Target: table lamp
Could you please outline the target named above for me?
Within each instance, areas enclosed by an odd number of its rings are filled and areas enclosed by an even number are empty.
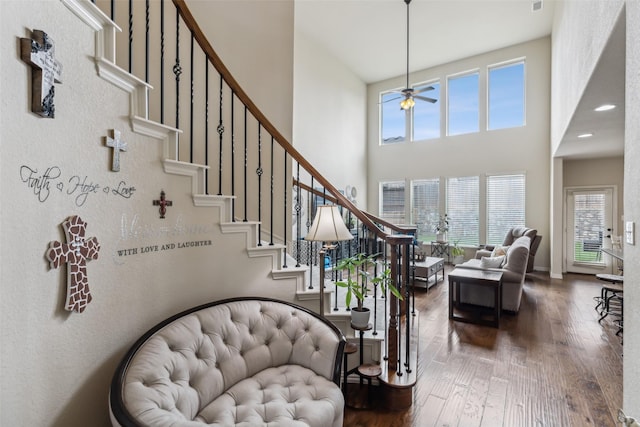
[[[325,271],[324,258],[327,251],[336,248],[334,242],[349,240],[353,239],[353,234],[347,229],[337,205],[322,205],[317,208],[315,217],[307,235],[304,240],[311,241],[322,241],[323,245],[319,252],[320,280],[320,315],[324,318],[324,291]]]

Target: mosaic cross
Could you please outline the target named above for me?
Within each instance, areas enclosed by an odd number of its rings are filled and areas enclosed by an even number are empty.
[[[21,59],[32,67],[32,103],[31,108],[33,112],[47,118],[54,118],[55,113],[54,98],[55,87],[53,83],[61,83],[62,64],[55,59],[55,52],[54,41],[44,32],[40,30],[32,30],[32,38],[21,38]]]
[[[86,240],[85,236],[87,224],[78,216],[72,216],[63,222],[62,226],[65,232],[67,243],[62,243],[57,241],[51,242],[45,256],[50,263],[50,268],[58,268],[62,263],[67,263],[67,293],[65,309],[79,313],[83,312],[92,299],[89,288],[86,264],[87,260],[97,259],[100,246],[96,237]]]
[[[153,203],[154,206],[160,206],[159,211],[161,220],[165,218],[166,211],[166,207],[168,206],[172,206],[172,201],[166,200],[166,196],[164,190],[161,191],[160,199],[158,200],[154,200]]]
[[[112,132],[113,137],[106,137],[106,144],[108,147],[113,148],[112,171],[116,172],[120,172],[120,151],[127,151],[127,143],[121,139],[121,135],[120,131],[113,129]]]

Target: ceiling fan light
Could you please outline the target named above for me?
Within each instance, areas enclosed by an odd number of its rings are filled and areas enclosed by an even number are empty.
[[[408,110],[412,108],[415,104],[415,102],[413,98],[409,97],[401,101],[400,104],[401,109],[406,110]]]

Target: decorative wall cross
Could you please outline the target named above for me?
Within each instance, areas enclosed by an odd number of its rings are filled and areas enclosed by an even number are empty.
[[[164,190],[161,190],[160,200],[154,200],[153,203],[154,206],[160,206],[159,211],[161,220],[165,218],[166,211],[166,207],[168,206],[172,206],[172,201],[166,200],[166,196]]]
[[[54,94],[55,90],[54,83],[61,83],[62,64],[55,59],[55,52],[54,41],[44,32],[40,30],[32,30],[32,39],[26,38],[21,38],[21,59],[32,67],[32,103],[31,108],[33,112],[47,118],[54,118],[55,113],[54,98]]]
[[[121,132],[113,128],[112,133],[113,137],[106,136],[106,146],[113,148],[112,163],[112,171],[116,172],[120,172],[120,151],[127,151],[127,143],[121,139]]]
[[[65,309],[79,313],[83,312],[92,299],[89,288],[86,264],[86,260],[97,259],[100,246],[96,237],[86,240],[85,235],[87,223],[78,216],[72,216],[63,222],[62,226],[65,232],[67,243],[62,243],[57,241],[51,242],[45,255],[50,264],[50,268],[58,268],[62,263],[67,263],[67,293]]]

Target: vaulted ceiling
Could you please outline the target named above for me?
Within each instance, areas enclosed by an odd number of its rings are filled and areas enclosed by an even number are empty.
[[[410,71],[415,71],[549,35],[551,35],[555,5],[562,0],[543,0],[541,9],[534,11],[532,0],[412,0],[409,6],[410,16]],[[402,75],[406,72],[406,33],[407,7],[404,0],[296,0],[295,11],[296,28],[336,57],[367,84]],[[603,157],[622,155],[624,135],[624,28],[619,29],[614,34],[594,73],[558,150],[554,155],[571,158]],[[615,103],[618,108],[606,114],[594,114],[593,108],[605,102]],[[576,135],[589,131],[594,135],[586,140],[578,139]]]

